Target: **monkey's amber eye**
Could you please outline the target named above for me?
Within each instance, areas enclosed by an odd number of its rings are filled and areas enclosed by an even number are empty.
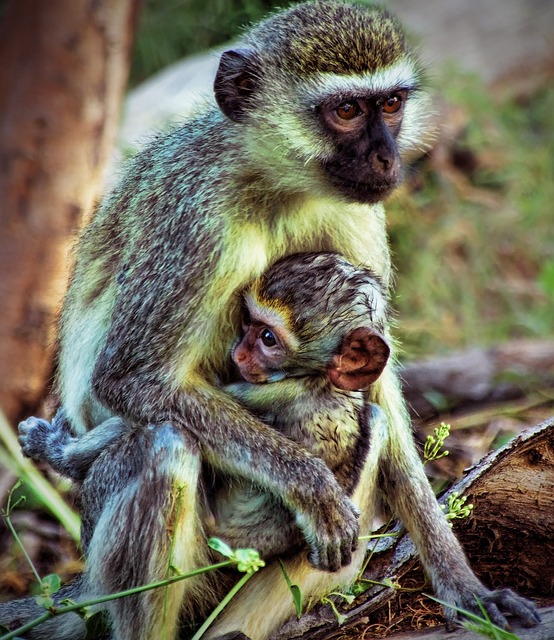
[[[382,111],[386,114],[393,114],[397,113],[400,109],[402,105],[402,98],[398,94],[393,96],[392,96],[382,102]]]
[[[277,343],[276,339],[274,335],[268,328],[264,329],[260,335],[261,340],[264,345],[268,347],[272,347],[276,345]]]
[[[347,101],[339,105],[336,109],[336,113],[338,117],[342,120],[350,120],[356,117],[362,113],[362,109],[357,101],[353,100],[354,101]]]

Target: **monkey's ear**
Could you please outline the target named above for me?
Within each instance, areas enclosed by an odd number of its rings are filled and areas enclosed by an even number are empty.
[[[339,351],[333,358],[327,370],[331,382],[338,388],[351,391],[364,390],[377,380],[384,369],[390,353],[390,347],[382,335],[367,327],[358,327],[343,338]]]
[[[257,57],[253,51],[249,49],[226,50],[222,55],[214,83],[214,91],[216,100],[223,113],[232,120],[239,122],[246,119],[249,105],[252,97],[256,90],[259,76],[259,63]]]

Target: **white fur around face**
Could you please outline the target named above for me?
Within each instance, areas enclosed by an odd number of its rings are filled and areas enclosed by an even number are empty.
[[[314,87],[314,106],[327,97],[343,94],[354,94],[358,91],[361,95],[370,94],[385,94],[401,89],[411,89],[419,85],[419,74],[413,63],[408,59],[403,59],[395,64],[376,71],[358,75],[347,75],[328,73],[317,73],[310,80],[310,85]]]

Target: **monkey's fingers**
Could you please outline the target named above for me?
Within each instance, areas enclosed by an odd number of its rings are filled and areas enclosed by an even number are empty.
[[[339,571],[343,567],[351,563],[353,550],[351,540],[344,538],[327,548],[328,566],[328,571],[333,572]]]
[[[358,535],[357,532],[353,539],[349,540],[344,540],[340,550],[341,554],[341,566],[345,566],[351,563],[353,553],[356,549],[358,544]]]
[[[324,571],[335,572],[339,570],[340,564],[338,557],[328,545],[324,545],[316,548],[312,548],[308,554],[308,561],[317,569]]]
[[[352,554],[357,549],[359,532],[357,518],[359,514],[353,509],[344,519],[335,521],[335,527],[325,534],[321,534],[322,528],[321,526],[317,535],[312,537],[306,536],[310,549],[307,560],[316,568],[324,571],[335,572],[352,562]]]
[[[341,568],[342,564],[341,543],[339,539],[322,533],[321,530],[315,535],[310,535],[305,528],[303,532],[310,549],[307,558],[310,564],[315,568],[323,571],[336,572]]]
[[[310,551],[308,558],[309,562],[315,567],[322,570],[330,572],[336,572],[351,563],[353,552],[357,549],[358,537],[357,532],[351,540],[343,539],[334,544],[328,544],[317,550]]]
[[[531,627],[536,625],[541,622],[540,616],[534,604],[528,600],[519,596],[509,589],[500,589],[487,594],[480,599],[491,619],[496,624],[504,628],[509,628],[508,622],[501,611],[510,614],[519,620],[524,627]]]
[[[508,614],[519,620],[524,627],[532,627],[541,622],[540,616],[533,603],[519,596],[509,589],[502,589],[494,591],[489,591],[481,589],[475,594],[470,591],[465,592],[456,603],[459,607],[482,617],[482,612],[478,602],[483,606],[490,620],[500,628],[509,629],[510,625],[504,614]],[[457,622],[463,615],[458,616],[456,609],[446,606],[444,610],[448,630],[453,631],[457,626]]]

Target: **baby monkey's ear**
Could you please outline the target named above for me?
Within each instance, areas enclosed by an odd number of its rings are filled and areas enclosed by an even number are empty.
[[[390,348],[384,337],[374,330],[367,327],[359,327],[347,334],[342,340],[339,351],[333,358],[327,369],[329,378],[333,385],[341,389],[352,391],[365,390],[378,379],[385,367],[390,353]]]

